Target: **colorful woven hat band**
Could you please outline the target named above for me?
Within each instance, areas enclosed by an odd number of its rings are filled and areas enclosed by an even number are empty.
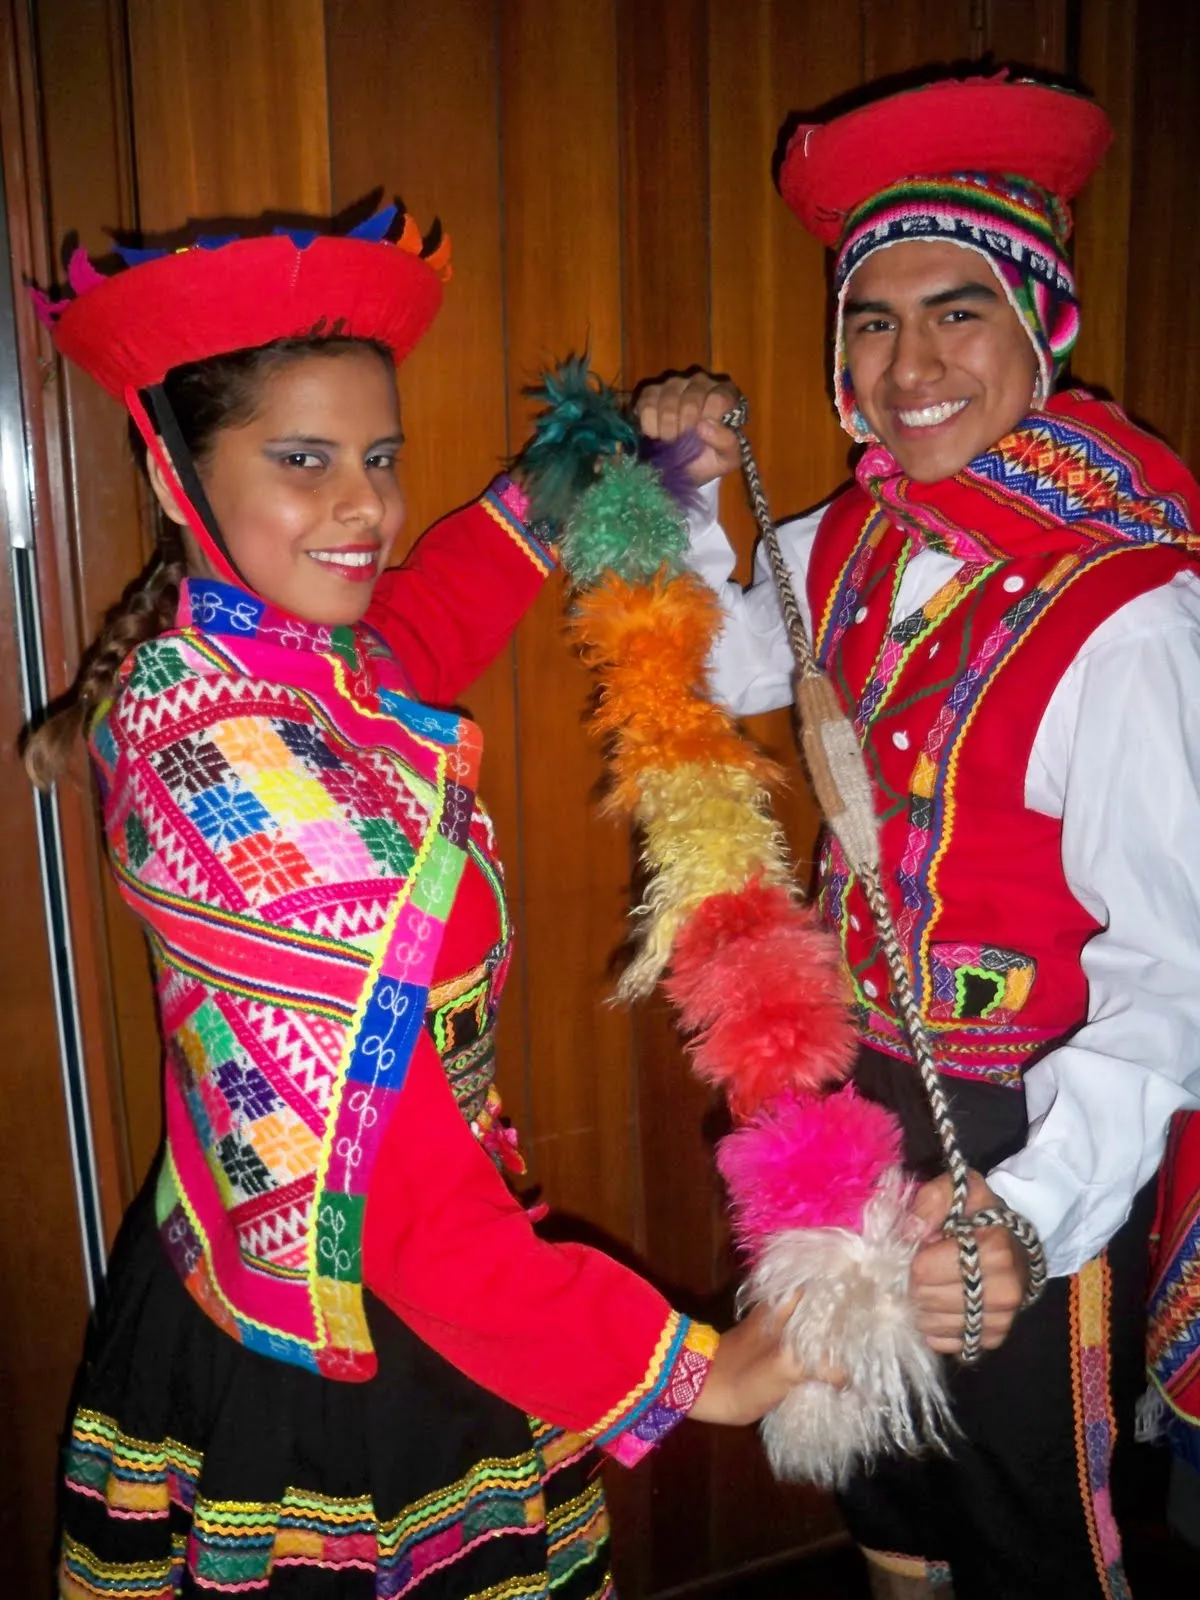
[[[910,241],[950,242],[981,255],[987,262],[1031,340],[1039,365],[1032,406],[1043,407],[1079,333],[1079,308],[1073,275],[1065,252],[1072,220],[1065,204],[1035,184],[1019,178],[968,174],[955,176],[906,179],[873,196],[849,215],[838,250],[835,269],[836,317],[834,348],[834,395],[842,426],[859,443],[874,437],[856,402],[845,351],[844,308],[854,271],[872,255],[895,244]]]

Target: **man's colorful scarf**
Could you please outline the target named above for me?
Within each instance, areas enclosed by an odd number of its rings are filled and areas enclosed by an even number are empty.
[[[894,244],[915,240],[955,243],[984,257],[1029,336],[1039,363],[1034,408],[1045,405],[1079,333],[1079,308],[1066,248],[1071,229],[1070,212],[1060,200],[1025,179],[966,173],[952,177],[908,179],[872,197],[848,217],[835,268],[836,317],[834,367],[835,400],[842,425],[858,443],[872,438],[869,425],[857,406],[845,353],[844,310],[853,273],[869,256]]]
[[[1081,544],[1102,547],[1120,543],[1170,545],[1200,557],[1200,488],[1182,461],[1166,445],[1133,424],[1117,406],[1073,389],[1054,396],[1043,410],[1031,413],[1015,431],[974,459],[955,477],[930,484],[908,480],[887,448],[874,443],[862,455],[855,472],[860,486],[887,512],[892,523],[928,546],[969,563],[988,563],[1030,555],[1079,551]]]

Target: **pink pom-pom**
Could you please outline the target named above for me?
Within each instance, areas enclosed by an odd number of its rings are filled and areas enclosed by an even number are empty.
[[[730,1192],[736,1242],[756,1260],[767,1240],[785,1229],[831,1227],[860,1230],[863,1212],[883,1173],[900,1161],[901,1131],[895,1115],[846,1086],[836,1093],[821,1095],[788,1093],[766,1107],[719,1143],[716,1162]]]
[[[795,902],[786,889],[754,883],[739,893],[714,895],[705,901],[676,938],[666,993],[678,1008],[698,1076],[723,1088],[735,1113],[743,1117],[790,1088],[816,1089],[842,1079],[853,1061],[857,1046],[837,942],[818,925],[814,911]]]

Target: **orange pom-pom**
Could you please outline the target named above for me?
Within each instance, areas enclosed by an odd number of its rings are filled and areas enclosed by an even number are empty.
[[[710,589],[692,573],[672,578],[662,571],[647,585],[633,585],[612,574],[581,598],[572,626],[584,658],[597,672],[600,683],[599,704],[592,721],[596,734],[613,736],[614,803],[622,807],[637,804],[639,774],[654,766],[668,771],[683,764],[718,764],[750,770],[766,783],[776,770],[741,736],[731,718],[707,698],[706,663],[720,620],[720,605]]]

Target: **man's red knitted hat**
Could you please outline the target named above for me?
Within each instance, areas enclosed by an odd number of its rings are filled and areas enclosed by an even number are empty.
[[[1113,132],[1104,111],[1094,102],[1068,90],[1013,80],[1001,76],[943,81],[895,94],[822,123],[800,124],[791,135],[778,173],[780,193],[808,230],[829,247],[838,246],[847,218],[868,199],[906,179],[975,173],[1014,176],[1030,181],[1065,203],[1076,197],[1108,148]]]

